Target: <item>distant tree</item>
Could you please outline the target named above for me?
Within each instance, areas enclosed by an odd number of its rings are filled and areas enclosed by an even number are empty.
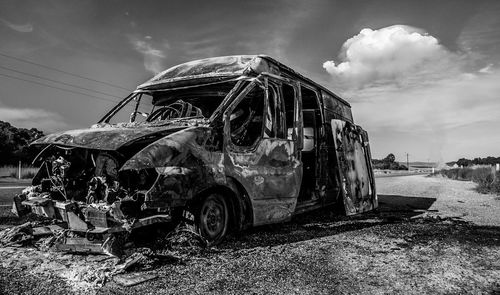
[[[383,161],[387,163],[394,163],[396,159],[394,155],[394,154],[391,153],[389,154],[385,157]]]
[[[29,143],[43,136],[43,132],[34,128],[29,129],[21,128],[17,128],[13,126],[8,122],[0,121],[0,165],[11,164],[15,164],[19,161],[27,162],[31,161],[36,151],[28,147]]]
[[[483,159],[482,163],[479,164],[493,165],[497,163],[500,163],[500,157],[497,158],[489,156],[488,157]]]
[[[489,156],[485,158],[482,158],[478,157],[471,160],[464,158],[462,158],[455,162],[451,162],[449,163],[454,163],[449,166],[452,166],[455,163],[460,166],[465,167],[475,165],[495,165],[500,162],[500,157],[495,157]]]
[[[373,166],[375,169],[396,170],[407,170],[407,166],[401,165],[397,162],[395,157],[394,154],[390,153],[385,158],[381,160],[377,159],[372,159]]]
[[[473,161],[468,159],[462,158],[461,158],[455,163],[458,165],[463,167],[467,167],[472,165],[473,163]]]

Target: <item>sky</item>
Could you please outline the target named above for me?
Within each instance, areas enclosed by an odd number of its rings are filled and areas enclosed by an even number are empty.
[[[408,153],[411,161],[445,162],[462,158],[500,156],[500,16],[500,1],[468,0],[412,1],[408,0],[346,1],[288,1],[284,0],[266,1],[77,1],[69,0],[47,1],[1,0],[0,8],[0,119],[19,127],[35,127],[47,133],[90,126],[118,101],[157,72],[180,63],[206,57],[245,54],[268,54],[330,89],[351,103],[355,122],[369,132],[373,158],[382,158],[391,152],[402,162]]]

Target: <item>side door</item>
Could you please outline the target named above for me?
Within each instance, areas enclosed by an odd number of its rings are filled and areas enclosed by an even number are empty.
[[[274,83],[270,83],[268,77],[262,77],[248,85],[226,109],[223,116],[224,124],[224,163],[226,170],[226,176],[235,178],[242,184],[249,195],[252,204],[254,225],[266,224],[280,222],[290,219],[295,209],[302,179],[302,166],[297,157],[297,148],[294,140],[287,139],[284,104]]]
[[[346,215],[352,215],[372,210],[378,207],[378,202],[375,187],[374,177],[371,162],[371,154],[367,132],[360,127],[349,122],[332,118],[331,122],[338,167],[340,173],[341,191]]]

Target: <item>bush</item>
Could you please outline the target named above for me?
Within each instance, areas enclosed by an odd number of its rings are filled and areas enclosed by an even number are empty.
[[[486,181],[480,182],[477,187],[477,191],[481,193],[491,193],[500,195],[500,172],[497,172],[497,173],[493,175]]]
[[[20,169],[16,166],[4,166],[0,167],[0,177],[7,177],[18,178],[18,169]],[[32,179],[36,174],[38,170],[38,168],[29,166],[23,166],[21,169],[21,178],[24,179]]]
[[[441,169],[440,174],[447,177],[448,178],[456,180],[458,179],[459,170],[461,169],[455,168],[454,169],[442,170]],[[465,168],[463,169],[467,169],[469,168]]]
[[[469,181],[473,180],[474,169],[470,168],[453,168],[455,169],[441,170],[439,173],[442,175],[455,180],[462,180]]]
[[[6,122],[0,121],[0,165],[16,165],[19,161],[26,162],[30,162],[33,158],[40,151],[40,147],[33,146],[29,146],[29,143],[43,136],[43,132],[38,130],[35,128],[28,129],[22,128],[17,128]]]
[[[461,180],[472,180],[473,170],[474,169],[468,168],[458,169],[458,179]]]
[[[473,181],[479,184],[486,184],[493,183],[495,180],[495,172],[492,168],[488,167],[483,167],[475,169],[472,172],[472,181]]]
[[[500,172],[495,172],[492,167],[479,167],[474,169],[472,168],[457,168],[445,170],[442,170],[435,174],[440,174],[448,178],[456,180],[465,180],[472,181],[478,184],[476,190],[481,193],[489,193],[500,194]]]
[[[36,174],[36,172],[29,171],[25,172],[23,171],[21,174],[21,179],[32,179]],[[18,178],[18,173],[17,171],[15,172],[11,172],[9,176],[13,178]]]

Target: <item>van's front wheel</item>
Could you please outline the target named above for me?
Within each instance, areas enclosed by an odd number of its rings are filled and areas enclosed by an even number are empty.
[[[221,241],[228,229],[229,219],[227,203],[223,196],[217,193],[213,193],[205,197],[199,209],[196,220],[196,225],[200,235],[206,239],[209,244],[215,244]]]

